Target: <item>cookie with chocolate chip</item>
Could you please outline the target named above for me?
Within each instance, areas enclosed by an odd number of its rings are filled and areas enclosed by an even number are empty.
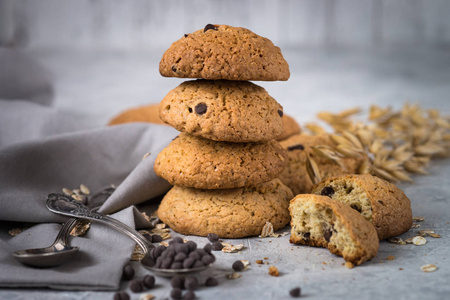
[[[331,253],[341,256],[347,261],[357,265],[371,259],[376,256],[379,246],[379,242],[376,230],[373,225],[360,214],[349,206],[340,202],[333,200],[326,196],[310,194],[300,194],[290,201],[289,209],[291,218],[291,233],[290,242],[293,243],[328,248]]]
[[[242,143],[218,142],[198,137],[185,133],[181,134],[160,152],[155,161],[154,170],[157,175],[165,179],[171,184],[202,189],[222,189],[256,185],[276,178],[285,166],[287,153],[285,149],[275,140],[255,143]]]
[[[283,108],[275,99],[270,96],[264,88],[247,81],[205,80],[195,80],[184,82],[168,93],[160,103],[159,110],[161,119],[179,131],[217,141],[242,142],[253,142],[266,141],[277,138],[283,131]]]
[[[356,175],[345,175],[328,178],[322,181],[314,187],[311,193],[324,195],[328,196],[334,200],[347,204],[356,211],[360,213],[363,217],[374,225],[380,240],[399,235],[409,230],[412,225],[412,212],[409,198],[396,186],[378,177],[367,174],[358,174]]]
[[[157,214],[161,221],[170,226],[170,228],[182,234],[189,235],[207,236],[212,231],[222,238],[240,238],[259,235],[267,221],[272,223],[275,231],[287,225],[290,219],[288,210],[289,202],[293,195],[290,189],[281,183],[277,178],[273,180],[254,187],[248,187],[232,189],[211,190],[197,189],[178,186],[174,186],[164,197],[158,209]]]
[[[224,79],[229,80],[258,81],[266,81],[287,80],[290,75],[289,67],[282,54],[280,48],[276,46],[268,39],[260,36],[245,28],[222,25],[215,25],[209,24],[204,28],[189,34],[185,34],[182,38],[175,42],[171,46],[164,54],[160,62],[159,69],[161,75],[167,77],[192,78],[200,78],[214,80]]]
[[[294,194],[309,193],[313,187],[313,183],[308,175],[306,167],[306,156],[307,154],[316,162],[321,174],[322,178],[344,174],[355,174],[364,158],[362,155],[360,158],[341,158],[342,166],[329,159],[317,156],[313,151],[311,147],[318,146],[329,146],[334,145],[327,134],[313,136],[301,133],[290,137],[279,142],[288,151],[288,161],[286,167],[279,176],[280,180],[292,190]]]

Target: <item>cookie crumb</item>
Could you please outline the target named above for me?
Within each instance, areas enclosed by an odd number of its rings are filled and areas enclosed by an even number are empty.
[[[413,221],[416,222],[421,222],[425,221],[425,218],[421,216],[415,216],[414,218],[413,216]]]
[[[272,276],[278,277],[279,276],[279,272],[278,268],[274,266],[270,266],[269,269],[269,275]]]
[[[231,280],[241,278],[242,276],[242,275],[236,272],[232,272],[234,273],[226,274],[226,278]]]
[[[263,260],[256,260],[255,263],[258,264],[263,264],[264,263]]]
[[[139,300],[151,300],[155,299],[155,296],[151,294],[142,294],[144,295],[140,295]]]
[[[436,265],[432,264],[426,264],[428,265],[421,266],[421,270],[424,272],[433,272],[437,270],[438,269]]]
[[[394,260],[395,258],[396,257],[391,255],[387,257],[387,260]]]
[[[353,269],[354,268],[354,264],[350,262],[345,262],[345,267],[349,269]]]

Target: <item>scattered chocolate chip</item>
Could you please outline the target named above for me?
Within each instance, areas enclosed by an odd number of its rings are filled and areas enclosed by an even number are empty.
[[[135,275],[135,273],[134,268],[130,265],[128,264],[124,266],[122,274],[122,279],[127,281],[133,279]]]
[[[130,298],[129,294],[123,291],[119,292],[118,292],[114,294],[114,298],[112,299],[117,300],[129,300]]]
[[[152,289],[155,285],[155,277],[151,275],[145,275],[142,280],[142,282],[145,288],[150,289]]]
[[[173,67],[171,68],[173,72],[177,72],[177,70],[175,66],[171,66]]]
[[[219,283],[217,279],[213,277],[208,277],[205,282],[205,286],[210,287],[219,285],[217,284]]]
[[[328,242],[330,242],[330,239],[333,233],[331,229],[326,229],[323,234],[324,235],[324,239]]]
[[[212,243],[219,241],[219,236],[217,234],[213,233],[209,233],[207,236],[207,239]]]
[[[190,290],[186,292],[183,298],[185,300],[192,300],[196,298],[196,297],[195,293],[191,290]]]
[[[188,34],[184,34],[185,39],[187,36],[188,38]]]
[[[298,144],[296,145],[295,145],[287,147],[288,152],[289,151],[298,150],[304,150],[304,146],[302,144]]]
[[[333,188],[331,186],[327,186],[323,188],[321,192],[321,195],[328,196],[328,197],[332,197],[332,196],[335,192]]]
[[[289,292],[290,296],[295,298],[300,297],[301,293],[301,288],[299,287],[298,287],[291,289]]]
[[[218,240],[217,242],[212,243],[212,250],[215,251],[221,251],[223,248],[222,242],[221,244]]]
[[[207,111],[207,105],[204,103],[200,103],[195,106],[195,111],[197,115],[202,115],[206,113]]]
[[[152,238],[152,243],[159,243],[163,241],[163,238],[159,235],[156,234],[151,236]]]
[[[143,291],[143,285],[140,280],[136,279],[134,279],[130,281],[128,286],[130,290],[134,293],[139,293]]]
[[[283,115],[283,111],[282,110],[278,110],[278,113],[281,118]]]
[[[172,289],[172,290],[170,294],[172,298],[173,299],[182,299],[182,290],[179,288],[176,288]]]
[[[204,33],[205,32],[209,30],[217,30],[217,28],[212,24],[207,24],[204,29]]]
[[[184,282],[184,285],[185,289],[190,290],[196,290],[198,287],[198,281],[196,277],[192,276],[187,276]]]
[[[242,271],[245,267],[243,263],[241,262],[243,261],[237,260],[239,261],[235,261],[232,266],[233,270],[238,271]]]
[[[171,278],[171,285],[173,288],[177,288],[181,289],[185,287],[184,286],[185,277],[180,275],[176,275]]]

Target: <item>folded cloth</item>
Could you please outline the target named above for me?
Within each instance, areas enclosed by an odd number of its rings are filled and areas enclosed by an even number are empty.
[[[179,132],[168,126],[149,124],[126,124],[116,126],[52,136],[47,138],[7,146],[0,149],[0,220],[5,224],[15,221],[23,222],[44,223],[33,227],[12,238],[4,234],[0,236],[0,287],[48,287],[60,289],[118,289],[123,265],[129,260],[135,243],[129,238],[99,224],[92,224],[86,237],[73,239],[72,244],[80,247],[81,251],[71,262],[52,269],[35,269],[22,265],[14,260],[11,254],[14,250],[50,246],[55,238],[61,225],[49,223],[64,222],[67,218],[49,212],[44,205],[49,193],[61,192],[62,188],[78,188],[82,183],[94,192],[112,184],[119,184],[116,190],[106,201],[100,209],[104,213],[110,214],[127,208],[115,215],[133,228],[136,215],[131,206],[161,195],[169,189],[170,185],[153,172],[153,166],[156,156]]]

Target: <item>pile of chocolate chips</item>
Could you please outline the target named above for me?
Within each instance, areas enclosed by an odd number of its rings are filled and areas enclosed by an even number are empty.
[[[160,245],[152,249],[150,253],[156,261],[155,268],[166,269],[189,269],[202,267],[210,264],[215,261],[215,256],[211,253],[212,249],[210,244],[205,245],[203,248],[197,248],[197,244],[193,241],[189,241],[185,243],[181,237],[175,237],[169,242],[169,246]]]

